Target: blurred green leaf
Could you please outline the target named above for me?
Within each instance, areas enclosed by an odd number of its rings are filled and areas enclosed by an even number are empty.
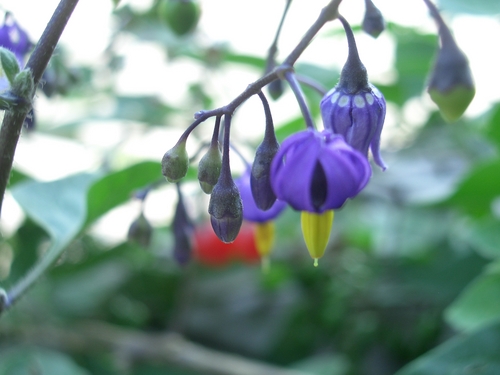
[[[142,188],[163,178],[161,174],[161,167],[159,162],[146,161],[131,166],[125,169],[111,173],[93,184],[88,191],[87,201],[86,224],[91,223],[111,209],[125,202],[130,199],[133,192],[138,189]]]
[[[396,62],[395,67],[398,73],[398,81],[392,85],[381,85],[379,87],[386,96],[386,100],[394,102],[401,106],[412,97],[421,95],[423,91],[426,79],[431,66],[432,59],[438,47],[436,35],[419,33],[413,29],[394,24],[389,24],[388,29],[392,35],[396,38]]]
[[[468,334],[458,336],[453,338],[421,357],[412,362],[394,375],[498,375],[500,372],[500,324],[497,323],[475,332]]]
[[[349,365],[348,360],[340,355],[320,355],[307,358],[298,362],[293,363],[290,367],[294,369],[301,370],[308,374],[315,375],[343,375],[348,373]]]
[[[438,5],[439,3],[441,9],[446,13],[450,12],[455,13],[465,13],[470,14],[485,15],[489,16],[500,13],[500,2],[493,0],[476,0],[472,2],[468,0],[438,0]]]
[[[483,327],[495,321],[500,321],[500,262],[497,262],[489,266],[486,271],[481,275],[467,287],[453,304],[449,306],[445,313],[445,316],[448,322],[458,329],[470,331]]]
[[[68,356],[62,353],[46,349],[30,347],[14,347],[0,353],[0,375],[90,375],[90,373],[80,367]]]
[[[177,110],[162,102],[160,99],[154,96],[115,96],[116,103],[115,112],[109,117],[116,119],[123,119],[142,122],[155,125],[165,125],[166,116]]]
[[[493,141],[497,147],[500,147],[500,104],[497,103],[492,109],[489,113],[490,116],[486,128],[486,134],[489,140]]]
[[[500,257],[500,220],[489,217],[487,217],[473,222],[468,223],[468,227],[464,231],[466,241],[481,255],[488,258],[496,258]]]
[[[491,212],[491,205],[494,199],[500,196],[500,159],[496,159],[491,161],[486,162],[476,165],[462,181],[453,195],[448,199],[444,203],[457,207],[469,214],[477,217],[486,215]]]

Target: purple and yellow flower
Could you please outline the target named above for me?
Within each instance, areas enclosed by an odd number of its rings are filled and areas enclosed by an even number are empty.
[[[354,93],[350,93],[346,88],[339,84],[327,93],[323,98],[320,105],[324,126],[325,128],[330,130],[334,133],[343,135],[347,143],[367,157],[370,147],[375,163],[383,169],[387,169],[380,155],[380,138],[386,112],[386,103],[384,98],[380,91],[370,83]]]
[[[274,241],[274,220],[286,207],[286,202],[277,200],[274,203],[268,210],[262,210],[258,208],[252,193],[251,186],[251,167],[248,167],[240,177],[235,182],[240,192],[243,208],[243,218],[248,221],[256,223],[255,240],[257,249],[261,257],[264,259],[269,255],[273,247]]]
[[[271,168],[271,183],[277,198],[286,202],[295,210],[319,213],[329,210],[341,208],[347,199],[355,197],[366,185],[371,175],[371,168],[365,156],[347,144],[342,136],[334,134],[328,130],[320,132],[309,129],[292,135],[285,140],[273,161]]]
[[[353,33],[348,23],[343,17],[338,16],[345,29],[349,47],[349,52],[347,60],[342,70],[338,84],[324,96],[320,104],[321,113],[325,129],[330,129],[333,133],[342,135],[347,143],[367,157],[370,148],[376,164],[385,170],[386,166],[380,155],[380,139],[386,112],[386,103],[382,94],[376,87],[369,83],[366,69],[359,57]]]

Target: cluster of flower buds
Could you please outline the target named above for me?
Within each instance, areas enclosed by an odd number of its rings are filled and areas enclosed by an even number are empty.
[[[280,146],[276,138],[269,104],[261,90],[258,95],[262,102],[266,119],[266,129],[262,143],[257,148],[254,160],[237,180],[233,181],[229,162],[231,113],[217,112],[212,140],[206,153],[199,162],[198,177],[202,191],[211,195],[208,210],[213,231],[223,243],[232,243],[236,239],[244,220],[256,224],[255,244],[261,258],[266,261],[274,242],[274,219],[288,206],[301,213],[301,225],[306,246],[316,266],[327,248],[335,211],[343,207],[347,200],[355,198],[365,187],[373,173],[368,159],[370,153],[375,164],[383,170],[387,168],[380,154],[380,140],[386,113],[386,102],[381,92],[369,82],[367,71],[360,59],[352,29],[343,16],[337,15],[344,28],[348,44],[348,56],[337,85],[325,94],[319,103],[324,129],[317,130],[294,72],[290,67],[284,67],[276,83],[288,82],[297,99],[308,129],[290,135]],[[456,45],[447,27],[435,9],[440,32],[441,46],[429,84],[429,93],[447,119],[454,120],[460,116],[470,102],[474,93],[471,75],[466,58]],[[165,153],[162,162],[162,171],[168,181],[176,182],[187,174],[189,161],[186,146],[186,138],[196,126],[207,119],[206,112],[199,112],[195,121],[186,131],[173,148]],[[385,22],[381,13],[371,0],[366,0],[363,30],[375,38],[385,29]],[[271,87],[277,99],[283,90]],[[220,153],[219,133],[225,134]],[[184,219],[183,228],[189,227]],[[223,132],[220,127],[223,115]]]

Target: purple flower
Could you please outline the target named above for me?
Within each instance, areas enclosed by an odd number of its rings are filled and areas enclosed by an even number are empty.
[[[327,93],[323,98],[320,105],[324,126],[325,128],[330,130],[334,133],[343,135],[347,143],[367,157],[370,147],[375,163],[385,170],[386,166],[381,157],[380,152],[380,138],[386,111],[386,103],[384,98],[380,91],[370,83],[364,88],[354,93],[350,93],[339,84]]]
[[[7,12],[5,16],[3,24],[0,28],[0,46],[4,47],[14,53],[21,66],[23,63],[25,54],[28,52],[31,47],[31,43],[27,34],[18,24],[14,19],[11,14]]]
[[[235,182],[240,192],[243,206],[243,218],[248,221],[262,223],[272,220],[278,216],[286,207],[286,203],[283,201],[276,200],[272,206],[267,210],[260,210],[257,206],[251,190],[251,169],[249,166],[245,171]]]
[[[347,199],[355,197],[366,185],[371,175],[371,168],[365,156],[347,144],[342,136],[334,134],[328,130],[321,132],[310,129],[292,135],[285,140],[272,162],[271,171],[271,185],[278,198],[288,203],[296,210],[320,213],[325,211],[342,207]]]

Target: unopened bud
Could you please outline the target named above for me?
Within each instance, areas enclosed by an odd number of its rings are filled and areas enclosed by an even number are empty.
[[[133,221],[129,228],[127,237],[129,241],[134,242],[145,248],[149,246],[153,232],[153,228],[143,214],[142,212],[137,219]]]
[[[281,79],[277,79],[268,84],[267,89],[269,94],[273,100],[276,100],[280,98],[284,91],[284,87],[283,82]]]
[[[226,243],[231,243],[236,239],[243,221],[243,209],[240,194],[237,187],[231,177],[227,177],[222,175],[213,190],[210,199],[208,211],[211,217],[211,222],[214,232],[220,240]]]
[[[431,98],[438,107],[443,117],[448,121],[454,121],[461,117],[474,97],[475,91],[472,75],[467,58],[454,43],[450,46],[444,46],[440,49],[429,81],[428,92]]]
[[[385,21],[382,14],[378,8],[374,4],[371,0],[365,0],[365,12],[364,17],[362,23],[362,27],[364,31],[372,37],[376,38],[384,31],[386,26]]]
[[[192,250],[193,246],[191,240],[193,233],[194,227],[188,215],[183,202],[182,194],[179,188],[179,197],[173,221],[171,227],[174,239],[174,244],[173,255],[178,264],[182,266],[187,264],[191,258]]]
[[[19,72],[15,77],[12,84],[12,90],[14,94],[24,99],[26,102],[30,102],[32,98],[34,90],[34,83],[32,73],[28,68]]]
[[[279,145],[273,133],[270,137],[267,133],[263,141],[257,149],[255,158],[252,167],[251,178],[250,182],[253,197],[258,208],[262,210],[266,210],[270,209],[276,200],[276,196],[271,188],[270,175],[271,163],[279,148]]]
[[[219,178],[221,167],[221,154],[218,147],[218,143],[213,143],[209,148],[205,155],[202,158],[199,163],[198,172],[198,179],[201,187],[203,191],[207,194],[211,194],[213,189],[217,182]]]
[[[179,142],[171,149],[165,153],[162,159],[162,173],[169,182],[176,182],[182,179],[187,173],[188,168],[189,164],[189,157],[186,150],[186,141],[184,140]]]
[[[6,76],[10,84],[12,85],[15,77],[20,71],[19,63],[14,53],[7,49],[0,46],[0,59],[1,65]]]

